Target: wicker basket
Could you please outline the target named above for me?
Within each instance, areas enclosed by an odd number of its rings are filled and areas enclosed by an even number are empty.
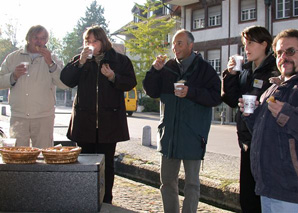
[[[45,162],[49,164],[61,164],[72,163],[76,162],[81,151],[81,147],[69,146],[55,146],[57,147],[52,147],[41,150],[44,157]]]
[[[29,164],[36,163],[37,158],[41,151],[41,149],[33,147],[30,147],[20,146],[18,147],[1,147],[0,150],[2,157],[3,162],[9,164]]]

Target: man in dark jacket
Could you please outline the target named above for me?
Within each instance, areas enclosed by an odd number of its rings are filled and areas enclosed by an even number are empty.
[[[253,130],[251,149],[251,165],[252,173],[256,182],[255,192],[261,197],[262,212],[270,213],[271,212],[298,212],[298,162],[297,158],[298,152],[298,61],[298,30],[293,29],[283,31],[276,36],[273,43],[273,47],[276,57],[276,63],[281,73],[280,77],[274,79],[274,84],[260,97],[260,104],[252,115],[248,117],[243,117],[249,128]],[[240,98],[240,110],[243,111],[243,102]]]
[[[193,51],[194,37],[189,31],[184,30],[180,30],[173,36],[173,51],[176,58],[169,60],[166,64],[162,56],[158,56],[154,62],[152,68],[147,73],[143,83],[144,89],[149,96],[155,98],[160,98],[161,106],[161,116],[160,124],[158,128],[159,133],[158,150],[162,153],[161,164],[161,191],[165,213],[179,213],[178,184],[178,177],[181,161],[182,159],[185,170],[185,185],[184,192],[185,198],[183,204],[183,212],[191,213],[197,212],[197,208],[200,194],[200,187],[199,176],[200,164],[205,154],[208,135],[211,123],[212,107],[221,103],[220,92],[220,79],[210,64],[203,60],[201,56]],[[182,80],[185,85],[181,85],[174,89],[174,83]]]
[[[230,58],[227,69],[223,72],[223,91],[222,100],[231,107],[237,107],[239,98],[245,94],[255,95],[259,98],[264,91],[272,84],[268,81],[270,77],[278,76],[279,74],[276,67],[275,59],[270,50],[272,42],[272,37],[266,28],[259,26],[252,26],[243,30],[241,34],[247,56],[248,62],[242,66],[242,71],[234,71],[233,68],[235,64],[233,57]],[[243,213],[261,213],[261,207],[260,198],[254,193],[255,183],[250,168],[250,152],[251,134],[245,124],[241,117],[241,113],[238,109],[236,116],[238,140],[241,151],[240,178],[240,200],[241,208]]]

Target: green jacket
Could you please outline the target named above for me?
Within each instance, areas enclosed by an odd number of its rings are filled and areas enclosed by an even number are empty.
[[[151,97],[156,98],[160,98],[161,106],[160,124],[158,128],[159,137],[158,144],[158,150],[165,156],[169,158],[191,160],[196,160],[203,159],[205,154],[207,141],[211,123],[212,111],[212,107],[221,103],[220,90],[221,92],[221,83],[217,74],[210,64],[203,60],[199,55],[197,55],[191,65],[185,73],[181,76],[177,62],[173,59],[168,61],[164,68],[158,72],[152,67],[146,74],[143,84],[146,93]],[[174,83],[182,79],[186,80],[185,85],[189,88],[186,98],[180,98],[174,95]]]

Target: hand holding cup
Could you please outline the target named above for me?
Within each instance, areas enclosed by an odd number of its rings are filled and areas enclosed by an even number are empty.
[[[257,98],[257,96],[253,95],[242,95],[242,98],[239,98],[239,101],[238,105],[240,109],[241,113],[242,111],[244,116],[248,116],[248,115],[253,113],[255,109],[259,104],[260,103],[256,100]]]
[[[186,81],[182,80],[180,81],[179,81],[175,83],[174,84],[174,92],[176,96],[182,98],[186,97],[188,90],[188,86],[185,86],[185,82]]]
[[[80,55],[79,63],[81,64],[85,64],[88,58],[89,60],[91,55],[91,59],[92,57],[94,49],[94,47],[92,46],[85,46]]]
[[[227,67],[229,72],[234,75],[238,72],[242,70],[243,56],[238,55],[234,55],[230,57],[229,60]]]

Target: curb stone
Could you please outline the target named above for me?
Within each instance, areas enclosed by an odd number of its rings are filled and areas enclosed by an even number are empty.
[[[115,161],[115,173],[122,176],[148,184],[155,187],[159,188],[160,184],[159,169],[159,165],[152,162],[139,159],[135,156],[133,156],[123,153],[116,152]],[[201,200],[209,204],[222,208],[236,212],[241,212],[239,204],[239,196],[238,183],[231,183],[226,185],[220,180],[214,180],[200,175],[201,189]],[[184,187],[184,176],[179,174],[179,188],[181,195]]]

